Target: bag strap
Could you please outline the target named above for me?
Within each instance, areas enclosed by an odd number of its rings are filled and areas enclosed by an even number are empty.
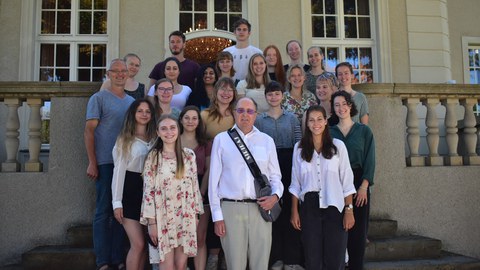
[[[250,152],[248,148],[245,144],[243,140],[236,129],[232,127],[232,128],[228,130],[228,133],[234,143],[244,159],[254,178],[260,178],[262,174],[253,156]]]

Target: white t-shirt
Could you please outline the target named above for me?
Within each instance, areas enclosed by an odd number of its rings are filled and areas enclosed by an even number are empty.
[[[233,57],[233,65],[235,72],[234,80],[244,80],[248,72],[248,68],[249,60],[253,54],[258,53],[262,54],[263,52],[258,48],[251,45],[242,49],[238,49],[235,45],[228,47],[223,50],[231,53]]]

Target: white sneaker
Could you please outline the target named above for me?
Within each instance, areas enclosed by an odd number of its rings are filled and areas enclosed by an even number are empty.
[[[277,261],[271,266],[270,270],[282,270],[283,268],[283,261],[279,260]]]

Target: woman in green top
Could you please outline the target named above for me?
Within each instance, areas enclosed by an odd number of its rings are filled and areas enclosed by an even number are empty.
[[[352,121],[352,116],[357,115],[357,109],[350,94],[342,90],[333,94],[331,100],[331,106],[335,114],[331,116],[340,119],[336,126],[331,127],[331,133],[332,137],[342,140],[345,144],[348,152],[350,162],[354,175],[354,184],[357,192],[354,197],[353,206],[355,225],[349,232],[347,249],[349,256],[349,260],[348,264],[350,270],[359,270],[363,269],[364,257],[367,233],[367,222],[369,217],[370,197],[369,187],[373,185],[373,181],[375,168],[375,149],[373,133],[370,128],[366,125]]]

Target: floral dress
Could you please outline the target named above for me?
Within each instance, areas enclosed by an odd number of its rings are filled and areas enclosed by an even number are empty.
[[[150,263],[156,263],[163,262],[167,253],[171,252],[174,248],[182,246],[185,254],[189,256],[195,256],[197,252],[196,215],[203,213],[203,206],[197,178],[197,171],[194,152],[190,149],[184,148],[184,159],[185,169],[183,178],[179,179],[175,179],[176,163],[176,159],[163,157],[159,154],[157,164],[157,151],[154,150],[149,153],[145,162],[144,173],[144,192],[142,204],[142,212],[140,222],[147,225],[147,218],[155,218],[157,223],[158,237],[158,248],[154,248],[150,245]]]
[[[303,90],[302,93],[302,98],[301,102],[299,102],[294,98],[291,95],[289,91],[284,93],[284,97],[283,98],[281,107],[286,111],[290,112],[296,115],[300,122],[301,124],[302,122],[302,118],[304,113],[309,107],[313,105],[317,105],[317,101],[316,98],[311,92]]]

